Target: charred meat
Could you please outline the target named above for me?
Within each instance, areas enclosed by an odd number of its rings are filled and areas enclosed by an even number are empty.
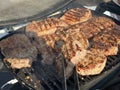
[[[13,64],[15,63],[16,66],[17,64],[19,65],[14,67],[17,68],[18,67],[22,68],[22,66],[18,66],[22,63],[23,64],[23,67],[29,67],[31,62],[35,60],[37,55],[37,50],[35,46],[33,46],[28,38],[29,37],[27,37],[23,34],[15,34],[1,41],[0,42],[0,48],[3,55],[5,56],[5,60],[6,60],[10,63],[11,63],[12,66],[14,66]],[[27,64],[23,63],[24,62],[26,62]],[[28,65],[28,61],[29,61],[29,63]]]

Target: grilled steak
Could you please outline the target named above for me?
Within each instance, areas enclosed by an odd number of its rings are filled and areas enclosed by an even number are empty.
[[[115,25],[115,23],[110,19],[103,17],[93,17],[93,18],[83,23],[78,24],[74,25],[71,27],[69,28],[73,29],[77,29],[81,31],[85,34],[86,38],[90,38],[99,33],[100,32],[106,32],[110,30],[112,30],[112,29]]]
[[[100,28],[101,30],[106,32],[112,29],[115,25],[115,23],[110,19],[106,17],[102,17],[98,16],[100,17],[94,17],[92,20],[93,23],[94,21],[94,25]]]
[[[66,32],[66,37],[65,44],[63,46],[62,50],[64,53],[65,57],[71,60],[72,58],[73,57],[74,57],[76,52],[79,51],[81,51],[88,48],[89,47],[89,43],[87,39],[85,37],[83,33],[77,30],[73,30],[71,29]]]
[[[93,38],[93,43],[92,48],[97,49],[101,51],[103,51],[103,52],[106,56],[111,55],[116,55],[118,51],[118,46],[116,37],[113,35],[112,36],[107,32],[102,33],[97,35]]]
[[[60,18],[69,24],[72,25],[86,21],[92,17],[92,14],[90,10],[85,8],[73,8],[75,9],[71,9],[65,12],[63,16]]]
[[[117,41],[117,44],[120,45],[120,28],[119,30],[120,27],[118,26],[114,28],[113,29],[113,30],[106,32],[112,36],[116,37]]]
[[[85,37],[83,33],[77,30],[74,30],[70,29],[65,31],[64,30],[56,32],[57,35],[63,40],[63,44],[61,46],[61,52],[63,53],[64,57],[66,60],[66,67],[65,65],[66,76],[67,78],[72,74],[74,66],[75,66],[78,61],[79,60],[77,56],[79,56],[79,58],[85,56],[83,55],[85,54],[80,52],[83,51],[88,48],[89,44],[87,39]],[[58,70],[58,73],[63,73],[59,70],[62,70],[62,66],[61,61],[62,61],[60,57],[61,62],[60,60],[59,62],[59,59],[56,60],[56,64],[55,64]],[[59,44],[58,42],[57,46]]]
[[[34,60],[35,60],[37,55],[37,51],[36,47],[33,46],[27,37],[23,34],[15,34],[1,41],[0,42],[0,48],[2,53],[5,57],[8,62],[12,64],[11,65],[17,68],[21,67],[22,69],[21,63],[24,64],[23,62],[22,62],[24,59],[24,63],[25,61],[27,64],[23,65],[23,67],[29,67],[30,65],[28,65],[28,62],[29,60],[29,64]],[[12,65],[15,63],[16,63],[16,65]],[[19,61],[21,60],[22,60],[22,61]]]
[[[101,30],[92,23],[91,20],[77,25],[74,25],[76,26],[72,28],[77,28],[85,34],[86,38],[90,38],[97,34],[97,33],[101,31]]]
[[[27,24],[26,30],[26,34],[30,37],[31,37],[35,36],[33,37],[38,36],[36,37],[41,36],[54,33],[56,31],[57,27],[61,27],[59,26],[63,27],[67,27],[69,25],[67,24],[63,21],[57,18],[48,18],[42,21],[40,21],[38,22],[34,21],[28,25]]]
[[[88,75],[93,75],[100,74],[104,68],[106,64],[107,59],[105,55],[103,53],[96,50],[90,50],[92,51],[87,51],[85,56],[83,57],[85,58],[81,58],[76,66],[76,69],[77,73],[83,76]]]

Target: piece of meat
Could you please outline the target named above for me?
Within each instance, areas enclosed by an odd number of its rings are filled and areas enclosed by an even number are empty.
[[[15,62],[20,60],[26,60],[26,64],[28,61],[29,60],[31,60],[28,62],[31,62],[35,60],[36,60],[37,52],[37,50],[35,46],[33,46],[28,38],[28,37],[23,34],[14,34],[14,35],[7,37],[9,38],[4,39],[1,41],[0,42],[0,48],[2,53],[5,57],[6,59],[7,57],[7,61],[8,59],[10,63],[10,60],[12,64],[15,59]],[[25,66],[23,65],[25,67],[27,67],[27,64],[29,68],[29,66],[27,63]],[[32,58],[32,59],[28,59],[28,58]],[[20,67],[22,68],[21,65]]]
[[[120,26],[115,26],[117,27],[113,28],[113,30],[106,32],[112,36],[114,36],[117,40],[117,44],[120,45]]]
[[[66,62],[65,65],[66,78],[67,77],[68,79],[71,74],[72,74],[74,66],[75,66],[79,59],[77,59],[77,55],[79,58],[84,56],[85,50],[86,49],[89,47],[89,43],[87,39],[85,37],[83,33],[77,30],[74,30],[70,29],[68,30],[64,30],[60,31],[60,30],[57,32],[55,33],[62,39],[57,42],[57,46],[59,47],[58,45],[62,46],[61,47],[61,51],[64,56],[63,56]],[[60,56],[60,60],[59,58],[54,62],[57,64],[55,64],[58,70],[57,70],[61,77],[62,75],[62,67],[63,67],[61,63],[62,60]],[[81,53],[82,50],[84,53]]]
[[[94,36],[95,35],[96,35],[101,32],[106,32],[112,30],[113,27],[114,29],[115,24],[111,19],[104,17],[93,17],[93,18],[83,23],[78,24],[74,25],[71,27],[69,28],[73,29],[77,29],[81,31],[85,34],[86,38],[90,38]]]
[[[26,26],[26,33],[28,37],[37,37],[45,35],[54,33],[57,29],[57,27],[66,27],[69,25],[67,24],[63,21],[57,18],[47,18],[47,19],[40,21],[36,22],[38,21],[33,21],[33,22]]]
[[[82,32],[78,30],[68,29],[69,30],[64,31],[66,30],[59,31],[55,33],[64,41],[64,43],[62,47],[62,51],[64,54],[66,58],[70,60],[71,58],[75,56],[76,51],[80,51],[88,48],[89,46],[89,42],[88,41]]]
[[[55,49],[55,43],[56,45],[58,40],[59,42],[60,37],[56,35],[58,34],[52,33],[50,34],[43,35],[41,36],[33,37],[29,37],[33,45],[37,47],[38,52],[41,56],[42,58],[42,62],[46,64],[53,64],[53,63],[55,60],[57,56],[56,55],[58,54],[57,51],[60,52],[57,47],[57,49]],[[57,31],[62,30],[65,28],[60,27],[56,29],[59,30]],[[60,50],[60,47],[59,48]]]
[[[90,10],[86,8],[72,8],[74,9],[70,9],[64,13],[64,15],[60,18],[69,24],[72,25],[79,23],[85,22],[86,21],[90,19],[91,17],[92,19],[92,14]]]
[[[112,29],[110,28],[112,28],[117,24],[113,23],[115,22],[110,19],[106,17],[98,16],[100,17],[96,16],[98,17],[94,17],[92,20],[93,23],[94,21],[94,25],[95,25],[101,29],[101,30],[106,32],[110,30]]]
[[[58,41],[62,38],[58,37],[60,36],[55,33],[53,33],[51,34],[45,35],[40,38],[43,38],[44,39],[47,45],[54,49],[55,48],[55,44],[57,44],[57,40]],[[59,29],[58,27],[56,31],[63,31],[65,29],[61,27],[59,27]]]
[[[87,51],[85,56],[79,60],[78,64],[76,66],[76,70],[78,74],[83,76],[90,75],[96,75],[101,73],[104,68],[106,64],[107,59],[105,55],[101,52],[100,52],[97,50],[90,50],[92,51]]]
[[[93,43],[92,48],[97,49],[101,51],[103,51],[103,52],[106,56],[111,55],[116,55],[118,51],[118,46],[116,37],[113,35],[108,34],[110,33],[105,32],[97,35],[93,38]]]
[[[79,51],[81,51],[88,48],[89,47],[89,43],[87,39],[85,37],[81,31],[81,33],[75,32],[72,32],[68,37],[67,36],[66,43],[63,47],[64,54],[66,58],[66,55],[68,59],[72,59],[72,57],[74,57],[76,52]],[[64,51],[65,49],[68,51]]]
[[[99,33],[100,32],[102,31],[97,27],[90,21],[86,21],[88,22],[85,22],[75,26],[77,28],[78,27],[80,31],[84,33],[86,37],[86,38],[90,38]]]

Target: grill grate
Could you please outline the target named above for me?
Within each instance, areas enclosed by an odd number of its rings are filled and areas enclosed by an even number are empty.
[[[62,90],[62,85],[61,81],[58,77],[55,71],[54,66],[46,65],[41,64],[40,62],[35,62],[33,65],[33,67],[35,71],[34,71],[37,77],[41,82],[41,86],[42,84],[45,89],[46,90]]]

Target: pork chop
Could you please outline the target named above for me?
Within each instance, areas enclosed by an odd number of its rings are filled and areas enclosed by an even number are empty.
[[[76,66],[76,70],[78,74],[83,76],[90,75],[96,75],[101,73],[104,68],[106,64],[107,59],[105,55],[101,52],[100,52],[97,50],[90,50],[92,51],[87,51],[85,56],[83,57],[85,58],[81,58],[77,64]]]
[[[7,37],[9,38],[4,39],[1,41],[0,42],[0,48],[2,53],[5,57],[5,61],[6,59],[10,64],[11,62],[11,66],[15,66],[13,64],[15,61],[16,65],[18,64],[18,66],[17,65],[16,68],[19,67],[22,68],[22,66],[24,67],[29,67],[31,65],[29,65],[30,63],[35,60],[36,60],[37,52],[37,50],[35,46],[33,46],[28,38],[28,37],[23,34],[14,34],[14,35]],[[22,61],[24,60],[25,63],[25,60],[27,64],[24,65],[20,66],[19,65],[22,64],[20,63],[25,64],[23,63],[19,60],[23,60]],[[28,65],[28,60],[29,62],[29,63]],[[17,62],[18,61],[20,62]]]
[[[64,13],[64,14],[61,18],[61,20],[63,20],[69,24],[72,25],[79,23],[85,22],[85,21],[89,20],[92,16],[92,14],[90,10],[86,8],[72,8],[74,9],[70,9]]]
[[[97,49],[101,51],[103,51],[103,52],[106,56],[111,55],[116,55],[118,51],[118,46],[116,37],[113,35],[112,37],[109,33],[105,32],[100,34],[99,34],[94,37],[93,39],[93,43],[92,48]]]
[[[57,29],[57,27],[66,27],[69,25],[64,22],[64,21],[57,18],[47,18],[47,19],[40,21],[36,22],[38,21],[32,21],[32,23],[30,23],[30,24],[26,26],[26,33],[28,37],[33,37],[37,36],[37,37],[50,34],[54,33]]]

